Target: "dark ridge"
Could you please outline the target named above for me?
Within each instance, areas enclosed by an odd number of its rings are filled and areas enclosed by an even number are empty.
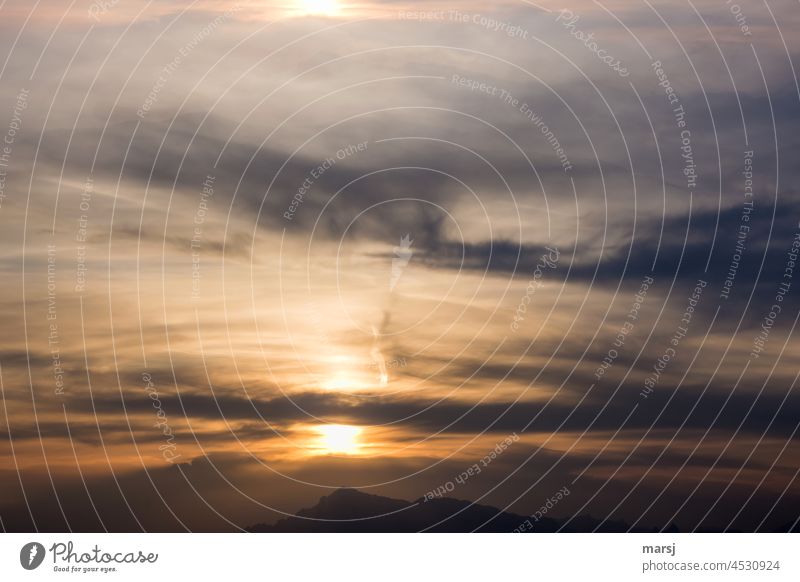
[[[437,532],[460,532],[509,533],[518,530],[522,532],[554,532],[560,529],[566,521],[544,517],[537,521],[526,516],[505,512],[493,507],[474,504],[468,501],[449,498],[439,498],[426,501],[422,498],[412,501],[399,500],[365,493],[354,489],[340,489],[320,499],[316,506],[300,510],[296,516],[281,519],[273,525],[259,524],[247,528],[249,532],[268,533],[407,533],[424,531]],[[564,528],[564,532],[590,532],[599,526],[600,520],[587,516],[578,516]],[[597,530],[604,532],[624,532],[630,529],[626,523],[619,521],[607,521]]]

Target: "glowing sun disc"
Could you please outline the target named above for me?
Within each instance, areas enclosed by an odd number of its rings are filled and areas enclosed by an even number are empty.
[[[335,0],[300,0],[298,2],[300,11],[306,14],[329,15],[334,15],[338,13],[340,9],[339,1]]]
[[[361,445],[359,439],[363,430],[358,426],[331,424],[318,426],[314,430],[320,435],[319,446],[324,452],[331,454],[352,454],[358,452]]]

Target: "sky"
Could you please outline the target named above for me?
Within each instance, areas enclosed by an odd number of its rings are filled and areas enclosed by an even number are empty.
[[[0,364],[0,526],[11,531],[234,531],[288,517],[342,486],[409,501],[441,494],[530,516],[558,491],[569,488],[550,515],[621,520],[635,527],[760,531],[791,525],[800,517],[798,351],[800,212],[798,201],[800,94],[796,71],[800,9],[795,1],[660,0],[447,2],[339,1],[7,0],[0,5]]]

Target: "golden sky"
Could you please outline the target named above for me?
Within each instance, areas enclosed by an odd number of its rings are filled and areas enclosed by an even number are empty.
[[[452,479],[515,437],[453,496],[527,514],[561,486],[576,488],[559,511],[611,516],[661,527],[672,517],[688,528],[741,523],[745,530],[797,500],[797,280],[791,266],[798,232],[794,159],[799,92],[791,64],[797,60],[796,5],[770,1],[771,11],[749,6],[741,18],[720,2],[671,2],[480,3],[211,1],[31,3],[9,0],[0,9],[5,64],[0,72],[0,157],[0,388],[0,480],[11,485],[0,497],[0,514],[9,528],[55,527],[110,487],[130,506],[110,501],[85,528],[234,529],[293,513],[340,486],[412,500]],[[147,492],[158,494],[169,515],[147,508]],[[722,500],[704,523],[692,510]],[[27,510],[31,499],[48,499],[37,516]]]

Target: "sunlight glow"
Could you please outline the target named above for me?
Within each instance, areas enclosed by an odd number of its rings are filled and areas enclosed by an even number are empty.
[[[327,390],[334,391],[341,391],[343,392],[362,389],[364,387],[364,383],[356,378],[352,375],[346,372],[336,372],[322,382],[322,387]]]
[[[299,0],[298,3],[300,11],[305,14],[324,15],[330,16],[335,15],[340,11],[340,6],[338,0]]]
[[[358,452],[361,446],[360,439],[363,429],[357,426],[332,424],[318,426],[313,429],[320,435],[318,446],[325,454],[353,454]]]

